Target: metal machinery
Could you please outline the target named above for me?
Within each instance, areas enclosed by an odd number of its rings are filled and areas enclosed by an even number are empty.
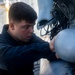
[[[57,35],[57,37],[55,41],[55,50],[60,57],[62,59],[58,60],[50,61],[50,69],[48,69],[49,75],[75,75],[75,71],[74,73],[75,69],[75,45],[74,45],[75,40],[74,36],[75,38],[75,0],[38,0],[39,15],[38,16],[37,29],[41,30],[40,31],[40,34],[41,36],[48,35],[50,36],[50,40],[52,40],[55,35]],[[67,67],[65,66],[68,65]],[[45,31],[42,31],[43,30]]]

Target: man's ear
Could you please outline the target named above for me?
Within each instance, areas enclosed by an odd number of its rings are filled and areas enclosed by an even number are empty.
[[[9,27],[13,30],[14,30],[14,21],[12,19],[9,23]]]

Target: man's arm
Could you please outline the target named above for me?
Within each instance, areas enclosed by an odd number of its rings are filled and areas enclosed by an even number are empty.
[[[41,59],[39,58],[43,58],[47,57],[47,54],[51,54],[52,53],[49,48],[49,44],[47,43],[37,43],[33,44],[26,46],[28,45],[20,46],[12,47],[11,45],[7,45],[3,44],[0,43],[0,57],[1,59],[0,60],[4,62],[6,64],[10,64],[8,65],[12,66],[10,65],[15,66],[26,64],[33,63],[35,61]]]

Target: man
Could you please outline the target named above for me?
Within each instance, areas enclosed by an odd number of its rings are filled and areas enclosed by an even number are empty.
[[[53,47],[52,44],[48,45],[50,44],[42,40],[33,33],[33,28],[35,24],[35,22],[37,18],[36,12],[35,12],[33,8],[26,4],[22,2],[18,2],[13,4],[12,4],[9,10],[9,23],[8,25],[4,25],[2,32],[0,36],[0,75],[33,75],[33,66],[34,62],[40,59],[41,58],[46,58],[51,59],[49,60],[55,59],[55,53],[50,50],[54,48]]]

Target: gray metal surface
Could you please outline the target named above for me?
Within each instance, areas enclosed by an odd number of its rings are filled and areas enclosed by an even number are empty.
[[[52,61],[50,62],[46,60],[41,60],[40,74],[41,75],[73,75],[71,73],[71,69],[70,65],[66,62],[62,60]]]
[[[55,50],[59,57],[64,60],[70,62],[74,62],[75,64],[75,28],[70,28],[72,29],[66,29],[59,32],[56,38],[55,43]]]
[[[38,16],[39,14],[38,19],[38,24],[41,25],[47,21],[51,19],[52,19],[52,14],[50,14],[50,13],[52,9],[53,4],[53,0],[37,0],[38,2],[39,13]],[[39,30],[39,25],[38,28]]]

